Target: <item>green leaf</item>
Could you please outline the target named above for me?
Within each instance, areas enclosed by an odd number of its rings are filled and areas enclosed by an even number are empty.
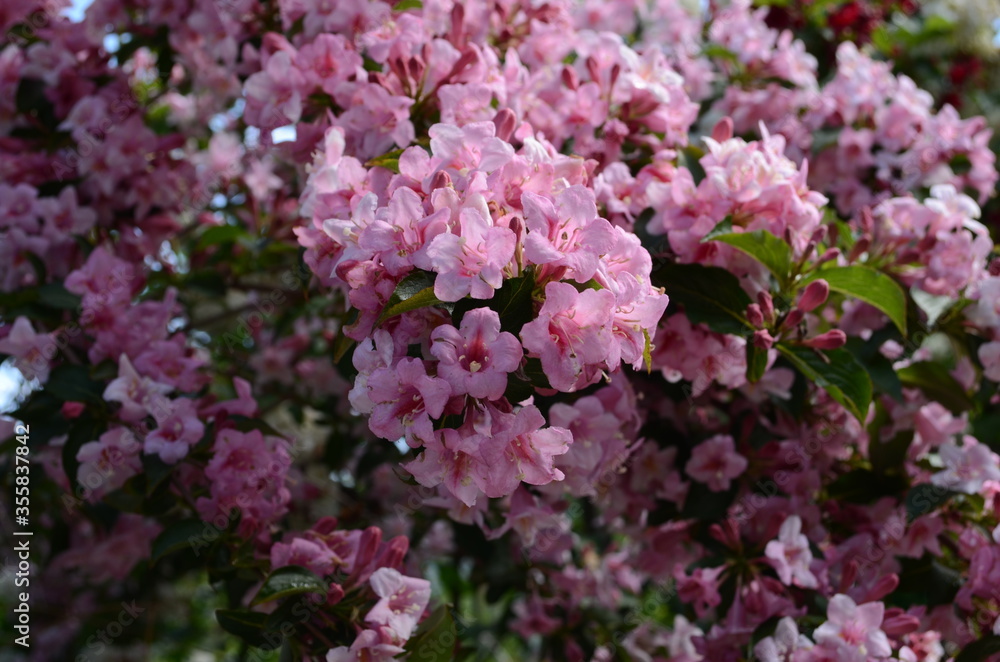
[[[827,281],[831,290],[862,300],[885,313],[905,337],[907,332],[906,325],[906,295],[901,286],[888,275],[863,265],[825,268],[815,272],[800,283],[804,285],[821,278]]]
[[[724,219],[717,224],[710,232],[701,239],[700,243],[705,243],[715,239],[716,237],[728,234],[732,234],[732,215],[727,215]]]
[[[746,376],[748,382],[755,383],[761,379],[766,369],[768,357],[768,352],[757,347],[754,343],[752,339],[748,339],[746,345],[746,361],[747,365]]]
[[[45,387],[46,391],[66,402],[79,402],[95,404],[101,404],[103,400],[104,384],[90,378],[89,371],[84,366],[71,364],[63,364],[53,370]]]
[[[417,271],[400,281],[375,323],[375,326],[380,326],[386,320],[403,313],[444,303],[434,295],[434,274],[422,271]]]
[[[647,374],[651,373],[652,367],[652,361],[651,354],[653,347],[650,335],[647,329],[643,329],[644,344],[643,353],[643,361],[646,367]]]
[[[201,234],[194,249],[198,250],[202,250],[208,247],[228,243],[232,243],[241,238],[250,237],[245,229],[239,226],[231,225],[220,225],[211,227]]]
[[[388,169],[394,173],[399,175],[399,159],[404,150],[402,149],[397,149],[377,157],[371,159],[365,163],[366,168],[381,167]]]
[[[728,244],[759,261],[774,275],[783,288],[788,279],[791,267],[792,255],[791,250],[786,242],[765,230],[756,230],[751,232],[720,234],[715,236],[710,239]]]
[[[252,646],[261,646],[267,643],[263,636],[263,629],[268,615],[261,613],[244,610],[230,610],[218,609],[215,613],[218,622],[222,629],[239,637]]]
[[[393,7],[394,11],[398,11],[400,12],[412,9],[416,9],[418,10],[423,8],[422,0],[402,0]]]
[[[727,270],[717,267],[708,267],[696,264],[682,264],[667,263],[651,274],[654,286],[663,287],[670,298],[670,305],[683,304],[688,319],[693,323],[703,323],[716,332],[745,335],[754,328],[745,320],[745,310],[752,301],[740,285],[737,277]]]
[[[798,370],[808,379],[820,386],[835,400],[842,405],[863,424],[865,420],[872,397],[872,382],[864,367],[846,350],[841,348],[823,352],[799,345],[779,343],[776,348]]]
[[[865,504],[873,502],[883,497],[895,495],[906,488],[906,478],[900,475],[886,476],[867,469],[856,469],[840,476],[828,486],[827,493],[830,498],[853,503]]]
[[[905,498],[905,505],[909,522],[931,512],[943,505],[957,493],[939,486],[928,483],[924,483],[915,486],[910,489]]]
[[[704,152],[696,147],[690,145],[680,149],[678,153],[678,165],[687,168],[691,174],[694,184],[697,185],[705,178],[705,172],[700,163],[700,158],[704,156]]]
[[[325,595],[328,589],[327,585],[311,571],[301,566],[291,565],[276,569],[270,574],[250,604],[254,606],[290,596],[306,593],[316,593]]]
[[[534,316],[532,300],[532,294],[535,284],[533,273],[528,270],[524,275],[511,279],[505,280],[502,286],[496,290],[493,298],[485,302],[488,306],[498,314],[500,318],[502,330],[518,336],[523,326],[532,320]]]
[[[887,606],[898,606],[906,608],[917,604],[931,607],[952,602],[963,581],[959,572],[938,562],[930,553],[926,553],[921,559],[896,557],[902,569],[899,573],[900,583],[896,590],[886,598]]]
[[[1000,653],[1000,636],[991,634],[965,646],[955,659],[954,662],[980,662],[987,659],[991,656]]]
[[[152,546],[151,559],[154,563],[165,556],[189,547],[196,541],[204,536],[207,531],[212,531],[217,534],[210,525],[198,519],[188,519],[176,522],[168,526],[153,542]]]
[[[869,456],[874,470],[878,473],[886,473],[893,470],[900,470],[904,461],[909,447],[912,443],[914,436],[914,430],[903,430],[887,441],[883,441],[877,437],[877,433],[870,436],[869,447]]]
[[[454,659],[455,648],[458,638],[454,620],[447,605],[441,605],[436,609],[419,625],[415,634],[406,644],[405,650],[410,653],[409,659],[422,662],[448,662]]]
[[[928,361],[914,363],[896,372],[903,386],[914,388],[919,388],[930,399],[939,402],[953,413],[957,414],[973,408],[974,404],[963,388],[944,366],[939,363]]]
[[[81,303],[81,297],[68,291],[62,283],[49,283],[40,286],[38,289],[38,299],[40,303],[54,309],[74,311],[80,307]]]

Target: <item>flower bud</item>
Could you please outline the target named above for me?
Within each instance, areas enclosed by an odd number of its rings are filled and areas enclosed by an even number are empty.
[[[774,339],[768,330],[764,329],[755,331],[753,341],[754,346],[760,349],[769,350],[773,345]]]
[[[312,528],[312,530],[322,535],[327,535],[331,533],[336,529],[338,522],[336,518],[331,516],[324,516],[318,520],[318,521]]]
[[[893,573],[880,577],[860,602],[868,602],[881,600],[886,596],[893,592],[898,586],[900,582],[898,574]]]
[[[712,131],[711,137],[718,142],[723,142],[733,137],[733,131],[734,127],[733,120],[727,116],[717,122]]]
[[[805,340],[803,344],[809,347],[819,349],[836,349],[846,344],[847,339],[846,335],[842,330],[834,329],[809,339]]]
[[[810,312],[826,301],[829,295],[830,290],[828,282],[822,279],[819,279],[809,284],[805,289],[796,307],[804,312]]]
[[[759,304],[753,303],[747,306],[746,317],[750,324],[756,328],[763,328],[765,320]]]
[[[338,603],[343,599],[345,592],[342,586],[336,583],[331,583],[327,592],[326,599],[326,606],[332,606]]]
[[[443,170],[440,170],[434,174],[431,180],[430,189],[432,191],[452,185],[452,180],[449,173]]]
[[[493,119],[493,122],[496,128],[496,136],[502,140],[509,141],[516,127],[516,114],[509,108],[504,108],[499,110]]]
[[[816,264],[822,264],[828,262],[837,258],[841,255],[840,249],[836,248],[829,248],[819,257]]]
[[[799,324],[804,318],[804,312],[796,307],[787,316],[782,324],[783,328],[793,328]]]
[[[911,614],[907,614],[898,608],[886,610],[884,619],[881,628],[888,635],[892,637],[899,637],[919,630],[920,626],[920,622],[919,618]]]
[[[765,320],[770,321],[774,320],[774,309],[772,297],[769,292],[764,291],[757,293],[757,300]]]

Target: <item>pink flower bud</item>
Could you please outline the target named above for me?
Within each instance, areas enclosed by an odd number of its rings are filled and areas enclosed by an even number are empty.
[[[732,138],[734,126],[733,121],[730,117],[727,116],[718,121],[712,131],[711,137],[718,142],[723,142]]]
[[[62,404],[61,413],[65,418],[73,419],[79,416],[85,410],[85,403],[69,401]]]
[[[332,606],[338,603],[343,599],[345,592],[342,586],[336,583],[331,583],[327,592],[326,599],[326,606]]]
[[[818,349],[836,349],[846,344],[847,336],[842,330],[834,329],[804,341],[806,346]]]
[[[764,291],[757,293],[757,300],[765,320],[770,321],[774,320],[774,309],[772,297],[769,292]]]
[[[579,78],[576,72],[572,67],[564,66],[561,76],[562,80],[566,87],[572,90],[577,90],[579,87]]]
[[[898,574],[892,573],[881,577],[868,592],[860,602],[870,602],[880,600],[894,591],[898,586],[900,581]]]
[[[804,312],[810,312],[826,301],[829,295],[830,290],[828,282],[822,279],[818,279],[809,284],[805,289],[796,307]]]
[[[337,528],[338,522],[336,518],[331,516],[326,516],[319,519],[316,524],[312,528],[312,530],[321,535],[328,535],[334,531]]]
[[[881,628],[888,635],[892,637],[899,637],[919,630],[920,626],[920,619],[912,614],[907,614],[898,608],[887,609]]]
[[[516,127],[516,114],[509,108],[503,108],[496,113],[493,122],[496,127],[496,134],[498,138],[508,142]]]
[[[837,248],[828,248],[818,259],[816,264],[822,264],[834,260],[841,255],[841,251]]]
[[[755,331],[753,341],[754,346],[760,349],[769,350],[773,345],[774,339],[768,330],[764,329]]]
[[[759,304],[754,303],[747,306],[746,317],[750,324],[756,328],[762,328],[764,325],[764,317]]]
[[[444,188],[452,184],[452,180],[449,173],[443,170],[440,170],[433,175],[430,187],[432,191],[437,189]]]
[[[783,323],[783,328],[793,328],[799,324],[804,318],[804,312],[796,307],[788,314]]]

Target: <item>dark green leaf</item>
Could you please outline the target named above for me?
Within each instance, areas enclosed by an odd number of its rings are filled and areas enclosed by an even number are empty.
[[[896,557],[902,569],[899,573],[900,581],[899,586],[887,599],[887,606],[900,606],[906,608],[915,605],[925,605],[929,607],[951,603],[961,585],[961,576],[959,572],[940,563],[928,552],[920,559]],[[861,568],[861,570],[871,572],[873,568]]]
[[[532,299],[532,292],[535,284],[533,274],[529,271],[525,275],[504,281],[503,286],[496,290],[493,298],[485,302],[500,316],[502,330],[518,336],[522,327],[533,319],[534,315]]]
[[[261,646],[267,643],[263,636],[263,628],[268,616],[266,614],[244,610],[226,610],[220,609],[215,612],[217,620],[222,629],[239,637],[244,641],[253,646]]]
[[[924,483],[915,486],[910,489],[905,498],[905,503],[908,519],[911,521],[934,510],[943,505],[957,493],[945,488],[928,483]]]
[[[769,270],[783,287],[788,279],[791,266],[792,255],[791,250],[786,242],[765,230],[756,230],[751,232],[720,234],[715,236],[711,239],[728,244],[759,261]]]
[[[376,167],[382,167],[388,169],[396,174],[399,174],[399,159],[403,152],[401,148],[371,159],[364,165],[369,168]]]
[[[703,323],[716,332],[744,335],[753,330],[745,318],[745,310],[752,301],[740,285],[737,277],[725,269],[694,264],[684,264],[666,263],[652,274],[653,285],[664,288],[669,297],[671,306],[682,305],[689,320],[693,323]]]
[[[388,319],[406,312],[443,303],[433,293],[434,274],[422,271],[417,271],[400,281],[375,323],[376,327]]]
[[[253,606],[294,595],[305,593],[311,593],[326,594],[328,586],[310,570],[300,566],[291,565],[276,569],[268,577],[250,604]]]
[[[864,367],[844,348],[822,352],[803,346],[780,343],[776,346],[783,356],[808,379],[824,389],[832,398],[844,406],[855,418],[864,423],[872,397],[872,382]]]
[[[232,225],[221,225],[211,227],[204,232],[199,238],[195,246],[196,250],[202,250],[208,247],[226,243],[231,243],[236,241],[241,238],[249,237],[249,235],[243,227]]]
[[[416,9],[418,10],[423,8],[422,0],[401,0],[393,7],[394,11],[398,11],[400,12],[412,9]]]
[[[54,309],[61,310],[76,310],[80,307],[81,301],[81,297],[68,291],[61,283],[50,283],[38,287],[38,299],[40,303]]]
[[[918,388],[931,400],[939,402],[955,414],[971,409],[974,403],[959,383],[951,375],[945,366],[935,362],[925,361],[915,363],[898,371],[897,374],[902,384],[907,387]]]
[[[905,337],[907,332],[906,323],[906,294],[897,282],[884,273],[863,265],[825,268],[815,272],[801,282],[804,285],[821,278],[827,281],[831,290],[859,299],[875,307],[887,315]]]
[[[732,232],[732,215],[727,215],[724,219],[717,224],[709,233],[702,238],[700,243],[705,243],[714,240],[716,237],[733,233]]]
[[[455,624],[449,608],[445,605],[441,605],[436,609],[419,625],[415,634],[406,644],[405,650],[410,653],[409,659],[422,662],[449,662],[454,659],[455,647],[458,639]]]
[[[46,385],[45,390],[61,400],[68,402],[80,402],[101,405],[103,401],[104,384],[91,379],[89,372],[84,366],[72,364],[63,364],[53,370]]]
[[[186,519],[172,524],[162,531],[158,537],[153,541],[152,547],[151,560],[155,562],[167,555],[189,547],[203,538],[207,532],[218,533],[211,525],[197,519]]]
[[[751,339],[748,339],[746,346],[746,361],[747,365],[746,376],[748,382],[755,383],[761,379],[766,369],[768,357],[768,352],[757,347]]]
[[[906,479],[902,476],[885,476],[866,469],[858,469],[842,475],[830,484],[827,489],[829,498],[852,503],[868,504],[886,496],[893,496],[906,488]]]
[[[980,639],[965,646],[955,659],[954,662],[981,662],[1000,652],[1000,636],[991,634]]]
[[[705,172],[700,162],[700,158],[704,156],[704,152],[698,148],[690,145],[679,150],[678,155],[678,165],[686,168],[691,173],[693,181],[697,186],[705,177]]]
[[[869,456],[874,470],[878,473],[884,473],[901,467],[905,459],[907,451],[913,440],[914,430],[904,430],[895,435],[892,439],[885,441],[873,437],[869,442]]]

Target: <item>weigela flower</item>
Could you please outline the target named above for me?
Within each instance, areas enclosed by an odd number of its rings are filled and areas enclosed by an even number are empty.
[[[512,334],[500,331],[501,325],[499,314],[487,308],[478,308],[464,314],[459,330],[450,325],[439,326],[431,334],[431,353],[438,359],[437,374],[451,384],[453,392],[457,394],[465,393],[472,397],[494,400],[502,397],[507,385],[507,374],[520,367],[523,351],[519,342]]]

